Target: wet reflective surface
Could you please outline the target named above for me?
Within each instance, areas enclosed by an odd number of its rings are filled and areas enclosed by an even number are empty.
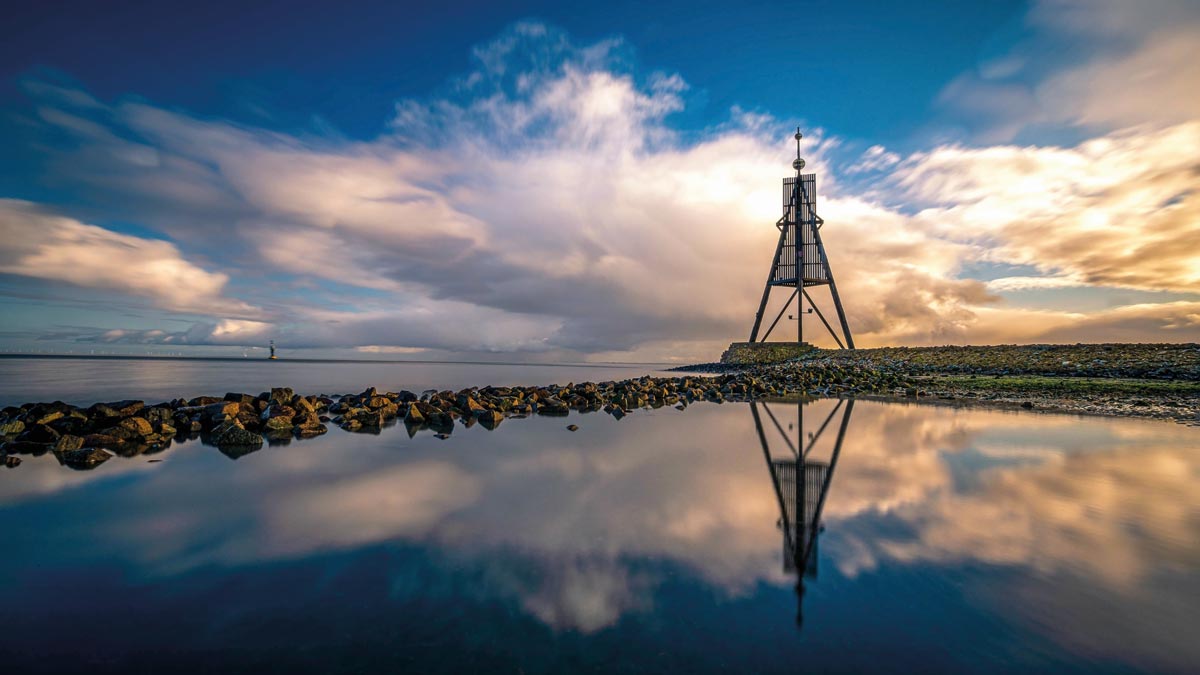
[[[262,358],[93,358],[0,356],[0,406],[59,400],[82,407],[96,402],[135,399],[150,403],[200,395],[222,396],[226,392],[258,393],[276,387],[289,387],[302,394],[359,392],[371,385],[387,391],[463,388],[486,385],[505,386],[628,379],[656,372],[651,365],[589,364],[529,364],[489,363],[328,361],[284,359],[272,362]]]
[[[1008,413],[912,405],[822,400],[805,407],[800,430],[796,404],[706,404],[636,413],[619,422],[604,414],[505,421],[496,431],[458,428],[447,441],[393,427],[377,435],[343,433],[272,446],[233,459],[195,440],[151,456],[115,457],[91,471],[71,471],[47,454],[0,473],[5,572],[0,578],[1,655],[7,671],[125,672],[131,669],[360,671],[369,670],[554,672],[591,670],[772,672],[797,670],[1186,672],[1199,662],[1200,589],[1200,430],[1161,422]]]

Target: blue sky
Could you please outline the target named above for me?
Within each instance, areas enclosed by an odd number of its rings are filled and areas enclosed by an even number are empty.
[[[305,354],[413,357],[512,355],[530,359],[686,359],[709,356],[747,331],[770,254],[779,178],[788,172],[791,127],[807,129],[806,156],[818,172],[833,264],[860,344],[1134,340],[1193,341],[1200,335],[1198,200],[1192,166],[1200,141],[1197,76],[1200,11],[1188,2],[1130,3],[1049,1],[1032,3],[546,3],[461,5],[217,3],[180,8],[152,2],[23,7],[0,31],[0,217],[8,242],[0,248],[0,351],[242,353],[272,340]]]

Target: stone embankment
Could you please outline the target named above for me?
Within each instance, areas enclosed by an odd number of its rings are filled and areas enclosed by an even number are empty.
[[[1112,344],[895,347],[850,350],[813,349],[790,357],[829,363],[851,364],[860,367],[899,369],[911,375],[928,374],[1025,375],[1153,379],[1187,381],[1200,381],[1200,345],[1193,343],[1163,344]],[[799,350],[796,343],[768,343],[763,347],[746,348],[745,343],[733,343],[718,363],[686,368],[718,372],[736,370],[749,365],[776,363],[780,355]]]
[[[902,392],[903,397],[956,405],[981,404],[993,407],[1016,407],[1056,412],[1164,418],[1190,424],[1200,424],[1200,344],[1102,344],[889,348],[850,350],[814,349],[783,363],[748,363],[756,352],[742,350],[732,362],[727,351],[723,362],[681,367],[678,371],[716,373],[757,373],[766,371],[846,368],[895,374],[911,383]]]
[[[682,409],[694,402],[814,395],[854,395],[891,392],[908,385],[898,374],[851,366],[838,365],[799,369],[764,369],[760,372],[728,374],[712,377],[687,376],[659,378],[649,376],[621,381],[528,387],[482,387],[459,391],[383,392],[371,388],[359,394],[303,396],[287,388],[276,388],[255,396],[233,392],[219,398],[206,396],[147,405],[141,401],[102,402],[82,409],[62,402],[27,404],[0,410],[0,455],[9,467],[21,463],[17,455],[53,453],[62,464],[77,469],[92,468],[114,455],[132,456],[160,451],[177,438],[198,437],[234,457],[253,451],[267,441],[310,437],[326,433],[330,423],[350,432],[375,432],[387,425],[402,421],[411,434],[426,428],[444,437],[452,432],[456,424],[494,429],[505,419],[533,415],[566,415],[573,411],[603,411],[619,419],[639,409],[672,406]]]
[[[737,342],[731,344],[727,350],[721,355],[720,363],[731,365],[755,365],[779,363],[794,359],[812,352],[815,348],[808,343],[792,342]]]

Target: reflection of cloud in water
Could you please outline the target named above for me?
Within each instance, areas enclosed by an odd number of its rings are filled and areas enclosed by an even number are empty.
[[[876,539],[876,546],[893,559],[904,561],[928,560],[941,562],[968,559],[992,563],[1027,565],[1046,573],[1064,568],[1086,572],[1115,587],[1134,586],[1149,568],[1197,569],[1200,558],[1193,535],[1200,530],[1200,499],[1193,489],[1200,476],[1200,454],[1162,446],[1119,451],[1069,455],[1059,461],[991,470],[982,490],[969,494],[940,493],[934,498],[903,510],[897,515],[913,525],[919,537],[906,540]]]
[[[309,552],[316,545],[323,548],[346,547],[390,539],[422,536],[449,514],[475,502],[481,492],[481,481],[448,462],[421,461],[382,470],[369,475],[338,480],[328,485],[310,487],[302,492],[293,492],[266,505],[263,533],[268,555],[285,555]]]
[[[462,431],[447,443],[343,435],[255,453],[232,464],[209,448],[194,448],[106,496],[111,509],[76,514],[89,541],[71,544],[139,562],[149,574],[169,574],[207,564],[236,565],[390,541],[429,543],[454,559],[484,570],[482,593],[514,598],[524,610],[555,628],[589,632],[611,625],[628,612],[650,607],[660,580],[636,561],[663,561],[682,566],[729,597],[751,592],[760,582],[790,585],[779,564],[778,508],[747,406],[729,405],[638,415],[617,423],[606,417],[582,417],[580,433],[567,435],[556,420],[539,419],[503,426],[498,432]],[[1199,530],[1200,496],[1189,489],[1200,476],[1194,429],[1146,421],[1091,419],[859,402],[826,503],[825,519],[834,536],[820,551],[843,575],[852,576],[889,564],[982,562],[1071,575],[1132,593],[1146,575],[1166,569],[1188,571],[1200,565],[1193,534]],[[78,476],[40,458],[13,472],[42,493],[57,475]],[[833,402],[817,402],[809,419],[823,417]],[[147,466],[114,457],[113,467]],[[974,478],[965,484],[955,477],[964,470]]]

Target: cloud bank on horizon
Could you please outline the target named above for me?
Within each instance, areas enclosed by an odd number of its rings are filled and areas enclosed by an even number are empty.
[[[367,353],[524,353],[528,358],[707,359],[747,332],[774,244],[780,181],[792,157],[785,133],[797,120],[734,108],[724,121],[694,133],[675,128],[671,117],[687,108],[689,85],[678,73],[645,72],[629,61],[619,38],[583,45],[544,23],[525,20],[473,51],[473,68],[427,98],[398,100],[386,132],[370,139],[291,133],[199,116],[131,97],[103,102],[82,89],[36,79],[23,82],[33,110],[26,124],[55,184],[73,186],[84,199],[70,205],[0,198],[0,308],[59,307],[80,320],[5,323],[1,340],[53,340],[57,344],[260,345],[271,339],[292,348],[352,349]],[[943,115],[977,124],[975,140],[935,143],[908,154],[839,137],[833,119],[808,128],[805,156],[819,176],[825,240],[859,346],[1013,342],[1200,341],[1200,98],[1191,85],[1200,75],[1200,15],[1181,3],[1133,12],[1124,4],[1055,2],[1037,3],[1028,15],[1028,37],[1005,54],[948,83],[936,104]],[[1031,128],[1068,129],[1082,140],[1068,143],[1016,143],[1011,140]],[[127,325],[83,325],[96,306],[134,317]],[[1082,57],[1054,64],[1048,44]]]

